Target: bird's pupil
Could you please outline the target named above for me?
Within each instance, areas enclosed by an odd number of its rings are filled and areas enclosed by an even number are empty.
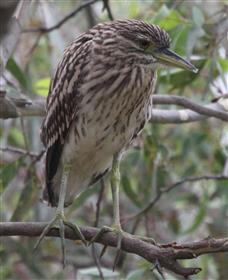
[[[145,40],[142,40],[141,43],[142,48],[143,47],[147,47],[149,45],[149,41]]]

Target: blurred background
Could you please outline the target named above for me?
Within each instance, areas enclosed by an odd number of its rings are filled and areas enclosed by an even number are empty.
[[[160,69],[157,83],[156,94],[164,94],[184,96],[200,104],[206,104],[228,92],[228,70],[227,51],[228,7],[224,1],[139,1],[94,1],[54,30],[40,29],[54,26],[69,14],[88,1],[21,1],[15,11],[22,30],[15,49],[7,64],[1,80],[1,87],[10,97],[40,100],[47,96],[50,80],[65,48],[74,38],[97,23],[114,19],[133,18],[156,24],[167,30],[172,40],[171,48],[179,54],[189,59],[199,70],[197,75],[177,69]],[[148,124],[139,138],[128,152],[121,165],[121,198],[120,203],[122,226],[128,232],[152,237],[159,243],[194,241],[210,236],[220,238],[226,236],[228,231],[228,180],[219,178],[204,180],[205,175],[228,175],[228,124],[216,119],[208,119],[203,121],[179,124]],[[41,116],[1,120],[0,134],[1,142],[1,180],[0,199],[1,221],[49,221],[55,211],[39,201],[43,182],[43,148],[39,136]],[[32,251],[36,238],[9,237],[1,240],[0,251],[0,279],[98,279],[102,277],[96,266],[96,257],[102,249],[101,245],[87,248],[67,240],[67,259],[68,265],[63,272],[61,262],[60,240],[53,238],[46,238],[34,256]],[[101,197],[98,226],[110,225],[112,220],[112,201],[108,179],[103,182],[85,190],[73,204],[65,212],[70,221],[76,221],[81,225],[95,226],[98,198]],[[116,250],[109,248],[100,262],[104,279],[162,279],[156,271],[151,271],[151,264],[135,255],[121,255],[116,271],[111,271]],[[228,275],[227,254],[216,254],[202,256],[192,261],[186,260],[183,264],[200,266],[203,270],[193,279],[226,280]],[[180,109],[174,105],[156,105],[156,108],[171,109]],[[176,275],[166,272],[167,279],[179,279]],[[174,186],[170,192],[162,192],[165,188]]]

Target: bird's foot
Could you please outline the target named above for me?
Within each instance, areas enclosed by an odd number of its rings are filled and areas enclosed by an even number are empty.
[[[54,229],[58,228],[59,230],[61,240],[62,260],[63,266],[64,268],[66,264],[66,260],[65,243],[65,226],[66,226],[70,227],[84,244],[87,245],[87,242],[78,225],[67,221],[65,218],[64,214],[60,212],[57,212],[55,216],[48,224],[44,229],[41,234],[34,247],[34,251],[36,251],[39,246],[44,238],[48,233],[50,230],[54,228]]]
[[[111,232],[115,233],[117,236],[117,247],[116,245],[117,251],[116,256],[114,261],[113,270],[114,271],[118,262],[120,256],[121,250],[122,241],[124,237],[132,237],[132,235],[122,230],[121,226],[119,225],[114,225],[110,227],[106,226],[103,226],[95,236],[90,240],[88,245],[89,245],[97,241],[102,235],[106,233]],[[107,248],[107,246],[104,246],[101,252],[100,257],[101,258],[104,254]]]

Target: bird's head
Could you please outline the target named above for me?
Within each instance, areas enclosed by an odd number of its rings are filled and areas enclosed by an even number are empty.
[[[167,32],[156,25],[152,25],[138,20],[118,20],[120,21],[115,21],[108,24],[106,29],[105,25],[103,34],[104,35],[103,46],[107,46],[110,50],[110,44],[115,49],[115,53],[121,55],[125,57],[137,59],[143,63],[148,64],[152,63],[155,65],[159,64],[164,65],[181,68],[187,70],[191,71],[195,73],[198,71],[196,67],[186,60],[169,49],[170,45],[170,40],[169,36]]]

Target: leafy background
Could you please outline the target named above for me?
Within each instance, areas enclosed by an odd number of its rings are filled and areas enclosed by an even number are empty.
[[[163,188],[185,178],[210,174],[223,174],[228,153],[228,128],[226,123],[213,119],[201,122],[185,124],[148,124],[141,136],[127,154],[121,165],[121,217],[125,231],[153,237],[158,242],[165,243],[173,241],[192,241],[209,236],[224,237],[228,231],[227,215],[228,193],[228,180],[197,180],[193,182],[186,181],[168,193],[163,194],[155,204],[143,211]],[[172,39],[172,49],[191,60],[199,69],[198,75],[175,69],[159,69],[159,76],[155,94],[167,94],[184,96],[202,104],[210,103],[212,99],[227,92],[228,87],[227,82],[228,62],[226,58],[227,7],[224,1],[208,2],[169,0],[171,1],[109,1],[114,18],[136,18],[160,25],[168,31]],[[39,201],[43,179],[43,159],[38,157],[43,148],[39,138],[40,117],[31,117],[24,119],[10,119],[3,122],[0,129],[1,147],[9,148],[2,153],[1,162],[1,221],[48,221],[55,212]],[[3,78],[5,87],[9,96],[17,96],[23,94],[33,99],[46,98],[51,77],[65,46],[78,35],[96,23],[109,20],[107,12],[102,10],[103,3],[99,1],[69,20],[60,28],[48,33],[30,32],[22,33],[16,50],[8,62]],[[93,254],[90,248],[85,248],[79,244],[72,245],[72,241],[67,243],[67,268],[63,271],[61,265],[60,245],[58,239],[46,239],[35,255],[31,253],[35,239],[13,237],[4,239],[0,246],[1,270],[0,279],[99,279],[99,274],[94,262]],[[51,26],[61,19],[84,1],[42,1],[27,5],[22,24],[23,29]],[[159,275],[151,269],[151,264],[135,256],[122,254],[116,272],[111,272],[115,249],[109,249],[101,261],[104,279],[160,279]],[[98,184],[92,188],[86,189],[66,212],[66,216],[82,225],[93,225],[95,220],[96,204],[102,184]],[[223,254],[203,256],[193,261],[185,261],[186,265],[195,262],[204,270],[193,279],[227,279],[227,255]],[[99,226],[111,224],[112,212],[112,204],[110,188],[105,186],[101,206]],[[168,279],[180,279],[176,276],[166,273]],[[102,248],[96,245],[95,251],[98,255]],[[175,109],[174,104],[166,108]]]

